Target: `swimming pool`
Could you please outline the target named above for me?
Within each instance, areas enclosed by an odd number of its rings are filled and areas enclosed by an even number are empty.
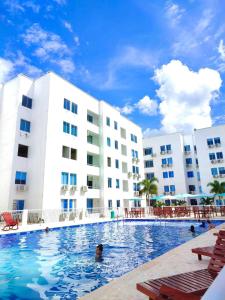
[[[153,221],[120,221],[115,222],[78,226],[53,230],[48,233],[42,232],[37,232],[21,235],[12,235],[0,237],[0,299],[25,299],[75,299],[102,286],[114,278],[119,276],[185,242],[193,238],[192,234],[188,230],[191,224],[195,225],[196,229],[196,236],[206,230],[199,227],[199,223],[184,221],[180,222],[172,221],[161,222]],[[104,252],[103,261],[99,262],[95,262],[95,248],[98,243],[104,244]],[[214,222],[218,224],[222,222]]]

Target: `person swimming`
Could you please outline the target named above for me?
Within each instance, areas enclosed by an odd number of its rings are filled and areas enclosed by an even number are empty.
[[[202,222],[200,226],[200,227],[205,228],[206,227],[206,223],[205,220],[202,220]]]
[[[215,228],[216,226],[214,224],[213,225],[209,219],[207,220],[208,228],[209,230]]]
[[[101,244],[97,245],[96,249],[96,253],[95,260],[98,261],[98,262],[103,260],[102,257],[103,250],[103,246],[104,245]]]
[[[195,233],[195,229],[194,225],[191,225],[189,231],[192,231],[190,232]]]
[[[46,227],[45,230],[46,233],[50,232],[49,231],[49,227]]]

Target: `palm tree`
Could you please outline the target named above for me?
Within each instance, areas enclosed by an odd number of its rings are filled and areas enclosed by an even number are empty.
[[[210,182],[206,185],[210,187],[211,187],[210,192],[210,193],[214,193],[215,195],[218,194],[225,193],[225,182],[220,182],[217,180],[212,181],[214,182]],[[221,196],[219,196],[219,199],[221,199]]]
[[[150,179],[144,179],[144,180],[140,182],[141,187],[142,185],[142,190],[141,188],[140,193],[141,195],[144,194],[146,195],[146,201],[148,206],[150,203],[150,196],[159,194],[158,193],[158,187],[156,183],[159,180],[155,177],[154,177]]]

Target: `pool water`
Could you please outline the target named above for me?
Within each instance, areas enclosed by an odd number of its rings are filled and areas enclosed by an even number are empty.
[[[166,222],[148,221],[120,221],[116,222],[80,226],[53,230],[47,233],[43,232],[38,232],[22,235],[12,235],[0,237],[0,299],[9,300],[24,299],[76,299],[87,293],[92,291],[107,283],[112,279],[119,276],[185,242],[193,238],[192,233],[188,230],[191,224],[195,225],[197,235],[207,230],[198,226],[201,223],[184,221],[180,222],[170,221]],[[98,243],[104,244],[103,261],[95,261],[95,248]]]

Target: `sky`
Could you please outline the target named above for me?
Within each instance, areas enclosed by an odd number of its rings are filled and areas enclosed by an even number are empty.
[[[169,133],[177,131],[190,132],[195,128],[201,128],[225,123],[225,24],[224,20],[225,4],[224,0],[85,0],[47,0],[43,1],[33,0],[0,0],[0,82],[3,83],[20,73],[36,78],[49,71],[53,71],[93,96],[100,100],[107,101],[127,117],[142,127],[145,136],[162,133]]]

